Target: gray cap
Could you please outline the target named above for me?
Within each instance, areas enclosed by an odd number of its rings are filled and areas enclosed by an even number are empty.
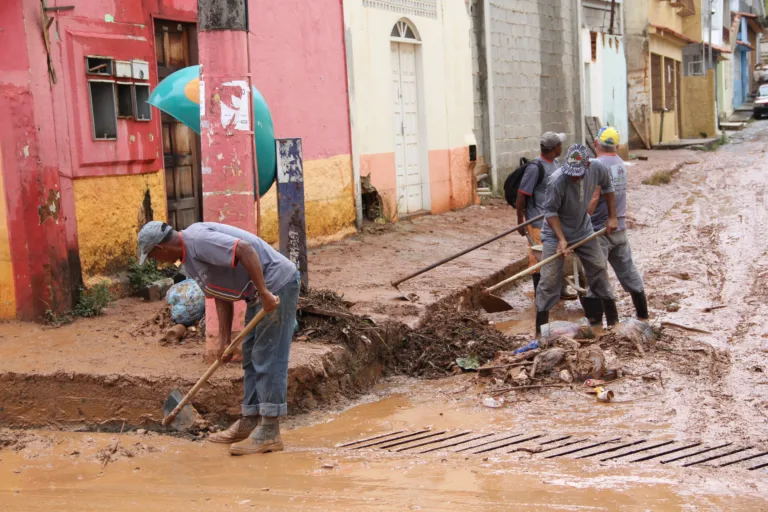
[[[566,137],[565,133],[546,132],[541,135],[540,142],[540,146],[549,149],[554,149],[559,144],[564,144],[566,141]]]
[[[138,235],[139,265],[143,264],[151,251],[159,244],[163,242],[172,232],[172,228],[166,223],[158,221],[150,221],[141,228]]]

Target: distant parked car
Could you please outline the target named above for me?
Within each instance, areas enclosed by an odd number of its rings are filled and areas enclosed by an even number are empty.
[[[754,117],[758,119],[764,115],[768,115],[768,84],[764,84],[759,87],[755,100],[754,105]]]

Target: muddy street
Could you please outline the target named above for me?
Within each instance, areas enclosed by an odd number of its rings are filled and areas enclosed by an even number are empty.
[[[473,372],[429,380],[390,376],[362,395],[323,405],[311,412],[292,417],[284,430],[285,453],[231,458],[224,446],[142,430],[129,421],[122,433],[75,432],[70,429],[4,429],[0,433],[0,509],[9,511],[342,510],[747,510],[768,510],[768,392],[768,235],[765,231],[768,121],[754,121],[717,151],[638,151],[647,161],[634,160],[629,167],[628,223],[633,254],[644,277],[652,321],[663,329],[657,348],[642,355],[634,351],[616,351],[626,378],[611,385],[617,400],[606,404],[569,387],[511,390],[490,407],[483,400],[488,382]],[[411,285],[423,298],[439,292],[441,275],[460,291],[461,271],[502,273],[492,254],[515,244],[516,257],[505,254],[502,269],[524,254],[524,241],[518,237],[480,251],[480,269],[468,256]],[[514,311],[482,316],[505,334],[533,336],[534,313],[529,279],[505,291],[504,298],[515,306]],[[341,281],[338,263],[347,248],[362,245],[353,239],[315,252],[333,255],[320,266],[328,281]],[[583,315],[577,301],[565,301],[552,311],[553,320],[573,320]],[[377,308],[366,303],[366,289],[358,288],[353,297],[358,306],[395,315],[409,303]],[[407,228],[426,238],[440,238],[431,226],[446,220],[427,220]],[[622,318],[633,315],[632,301],[613,279]],[[458,294],[453,307],[466,309],[472,301]],[[669,183],[646,184],[661,173],[669,174]],[[381,288],[369,292],[388,301],[385,278]],[[403,249],[404,260],[414,259],[420,247]],[[69,358],[79,350],[75,337],[67,342]],[[62,403],[77,403],[81,396],[62,396]],[[161,364],[151,361],[144,370],[150,375]],[[473,219],[456,223],[471,233]],[[476,220],[492,209],[472,211]],[[430,305],[415,303],[412,309],[429,310]],[[166,388],[171,380],[153,384]],[[25,391],[13,395],[21,402]],[[120,399],[116,390],[108,400]]]

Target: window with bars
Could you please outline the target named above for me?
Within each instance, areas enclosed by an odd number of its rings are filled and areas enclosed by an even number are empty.
[[[597,32],[590,32],[591,57],[591,58],[594,63],[597,59]]]

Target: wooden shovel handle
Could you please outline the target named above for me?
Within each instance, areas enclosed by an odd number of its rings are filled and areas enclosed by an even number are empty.
[[[518,279],[534,272],[538,270],[547,264],[563,256],[563,254],[559,252],[545,259],[533,266],[517,274],[486,289],[484,293],[490,293],[513,282]],[[568,247],[567,250],[571,251],[606,233],[606,227],[600,230]]]
[[[173,420],[189,402],[203,385],[207,382],[211,375],[222,365],[221,359],[216,359],[192,388],[184,397],[168,416],[163,419],[162,426],[168,426]],[[266,312],[262,309],[245,327],[226,348],[222,355],[224,357],[230,355],[234,350],[255,327],[266,316]],[[278,305],[280,298],[276,297]]]

